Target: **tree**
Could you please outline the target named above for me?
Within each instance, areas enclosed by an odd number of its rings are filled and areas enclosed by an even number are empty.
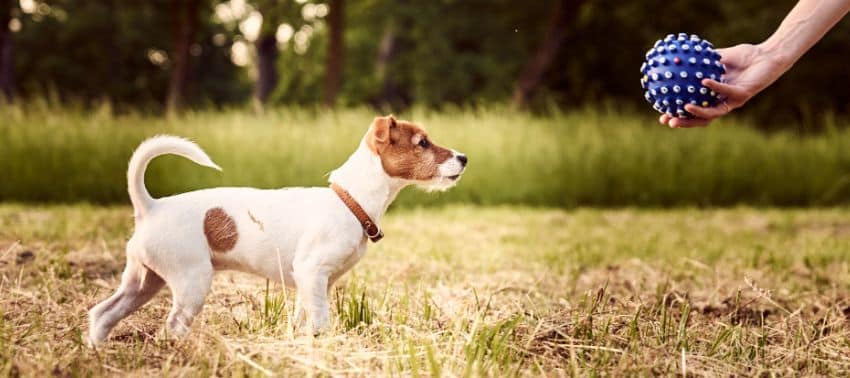
[[[14,63],[12,58],[13,52],[13,43],[12,34],[9,28],[13,4],[13,0],[0,0],[0,97],[5,97],[5,100],[11,102],[13,97],[14,75],[13,65]]]
[[[328,16],[329,36],[329,41],[326,66],[325,91],[324,102],[326,106],[332,106],[336,103],[336,99],[341,86],[343,61],[344,57],[343,35],[344,31],[344,16],[345,0],[330,0],[330,8]]]
[[[166,105],[167,114],[173,114],[181,110],[184,104],[191,65],[191,56],[190,49],[195,40],[198,27],[200,0],[179,0],[173,2],[172,37],[172,66],[169,81]]]
[[[255,42],[255,46],[257,54],[257,71],[258,75],[255,90],[254,97],[256,104],[261,108],[266,103],[271,92],[276,88],[278,81],[278,74],[276,68],[276,63],[278,55],[277,41],[274,34],[261,34]]]
[[[398,87],[389,71],[391,62],[397,53],[398,47],[398,39],[395,24],[391,17],[385,24],[384,30],[378,46],[378,50],[375,65],[376,76],[380,84],[380,89],[374,101],[376,106],[380,108],[388,107],[392,110],[392,101],[398,97]]]
[[[254,90],[253,99],[255,109],[262,110],[265,104],[279,83],[279,75],[277,69],[277,62],[279,55],[276,33],[281,23],[285,21],[295,30],[303,25],[304,21],[301,15],[301,6],[295,1],[261,0],[255,0],[255,8],[261,13],[263,19],[257,39],[254,43],[257,56],[257,79]]]
[[[529,58],[521,72],[514,90],[512,102],[514,106],[525,106],[531,94],[540,82],[543,75],[551,64],[562,45],[567,33],[569,25],[573,23],[576,18],[576,14],[583,2],[582,0],[557,0],[554,6],[547,31],[540,45],[534,54]]]

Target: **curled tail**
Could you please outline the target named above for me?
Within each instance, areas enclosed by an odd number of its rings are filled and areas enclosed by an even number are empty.
[[[203,166],[221,170],[198,145],[186,139],[168,135],[159,135],[148,139],[140,144],[131,157],[127,174],[129,195],[137,218],[145,215],[154,204],[154,200],[147,190],[144,183],[145,171],[150,161],[158,156],[166,154],[173,154],[181,156]]]

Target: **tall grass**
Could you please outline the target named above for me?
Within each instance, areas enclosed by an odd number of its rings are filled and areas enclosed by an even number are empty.
[[[480,204],[523,204],[564,207],[581,205],[602,206],[730,205],[739,204],[792,206],[845,204],[850,202],[850,131],[833,128],[823,134],[803,137],[792,133],[762,134],[736,121],[720,122],[708,129],[672,130],[659,126],[651,113],[631,114],[592,110],[538,117],[501,108],[432,112],[418,109],[398,116],[425,124],[436,142],[465,152],[470,160],[468,172],[455,189],[435,196],[408,189],[400,196],[398,207],[462,202]],[[267,187],[325,185],[326,174],[339,165],[357,146],[375,112],[365,109],[335,111],[279,109],[259,116],[242,111],[194,112],[172,120],[140,115],[111,116],[108,111],[85,112],[36,106],[0,108],[0,201],[127,203],[125,172],[130,153],[145,138],[162,132],[194,138],[225,171],[212,171],[176,157],[157,158],[148,170],[147,184],[155,197],[213,186],[246,186]]]

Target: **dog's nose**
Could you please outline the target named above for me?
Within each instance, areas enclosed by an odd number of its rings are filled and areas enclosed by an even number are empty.
[[[468,159],[467,159],[466,155],[457,155],[456,158],[460,161],[462,166],[465,167],[467,164]]]

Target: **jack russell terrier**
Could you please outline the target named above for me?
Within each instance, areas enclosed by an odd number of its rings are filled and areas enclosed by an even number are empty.
[[[145,304],[166,284],[170,287],[174,301],[165,326],[170,334],[179,337],[187,333],[194,318],[201,310],[216,270],[230,269],[253,273],[296,289],[295,323],[300,323],[306,313],[308,331],[315,335],[326,329],[329,322],[328,289],[365,254],[368,239],[377,242],[383,235],[377,224],[400,190],[411,184],[430,190],[445,190],[455,185],[464,171],[467,161],[466,155],[433,144],[422,127],[388,116],[375,119],[357,149],[343,165],[329,175],[330,188],[290,188],[271,190],[248,188],[218,188],[195,191],[158,199],[153,199],[144,186],[145,169],[152,159],[163,154],[179,155],[203,166],[220,169],[197,145],[185,139],[171,136],[157,136],[144,141],[133,154],[128,168],[128,190],[135,214],[135,231],[126,248],[127,260],[120,287],[113,295],[89,310],[89,344],[95,345],[103,341],[118,322]]]

